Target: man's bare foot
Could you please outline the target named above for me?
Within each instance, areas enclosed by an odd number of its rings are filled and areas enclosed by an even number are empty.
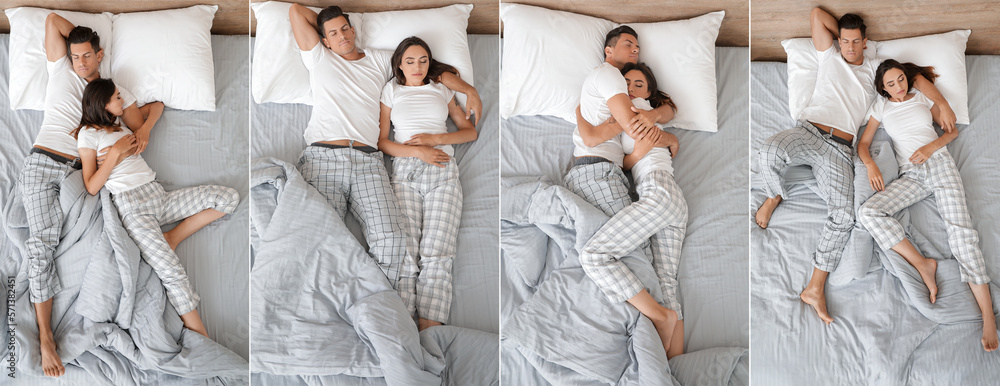
[[[650,318],[660,338],[666,354],[669,350],[672,338],[678,319],[677,313],[673,310],[663,308],[663,314],[655,318]]]
[[[755,221],[761,228],[766,229],[772,214],[775,209],[782,200],[781,195],[775,197],[766,199],[761,205],[755,215]]]
[[[171,249],[176,251],[176,249],[179,244],[181,240],[180,240],[173,236],[173,235],[170,231],[162,233],[164,237]]]
[[[925,258],[924,262],[918,266],[915,266],[920,274],[921,278],[927,287],[929,291],[930,302],[935,304],[937,291],[936,278],[937,261],[935,259]]]
[[[444,324],[442,323],[428,319],[423,318],[419,318],[418,323],[418,331],[422,331],[427,328],[435,326],[440,326]]]
[[[983,336],[981,340],[985,351],[990,352],[997,350],[998,346],[1000,346],[1000,342],[998,342],[998,338],[996,322],[996,318],[991,314],[987,315],[984,315],[983,332]]]
[[[825,296],[822,290],[815,289],[815,288],[808,287],[802,291],[799,298],[804,302],[812,306],[818,315],[825,323],[830,324],[834,319],[828,314],[826,305]]]
[[[57,348],[53,338],[50,333],[47,337],[43,335],[40,340],[40,347],[42,362],[42,367],[45,375],[51,377],[57,377],[61,376],[65,373],[65,369],[57,352]]]

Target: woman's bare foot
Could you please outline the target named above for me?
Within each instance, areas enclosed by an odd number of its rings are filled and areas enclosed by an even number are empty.
[[[938,289],[936,283],[936,276],[937,262],[935,259],[925,258],[924,262],[919,266],[915,266],[920,274],[922,279],[929,291],[930,303],[936,303],[936,296]]]
[[[990,352],[997,350],[998,346],[1000,346],[1000,341],[998,341],[998,336],[997,332],[996,319],[993,314],[983,315],[984,322],[983,323],[983,336],[981,340],[985,351]]]
[[[46,337],[44,333],[40,338],[40,347],[42,363],[42,367],[45,375],[51,377],[57,377],[61,376],[65,373],[65,369],[57,352],[57,347],[50,332]]]
[[[423,318],[419,318],[418,321],[418,331],[422,331],[427,328],[435,326],[439,326],[443,325],[443,323]]]
[[[672,338],[678,319],[676,311],[664,308],[660,315],[650,318],[659,336],[665,352],[668,353],[670,348]]]
[[[196,332],[208,338],[207,330],[201,320],[199,315],[196,310],[194,310],[180,316],[182,320],[184,327]]]
[[[817,314],[825,323],[829,324],[834,320],[829,314],[826,306],[825,295],[822,289],[818,289],[810,287],[806,287],[800,294],[800,299],[804,302],[812,306]]]
[[[775,209],[782,201],[782,197],[779,195],[772,198],[767,198],[761,205],[755,215],[755,221],[761,228],[766,229],[772,214]]]
[[[173,233],[170,231],[162,233],[164,237],[171,249],[176,251],[176,249],[179,244],[182,240],[175,237]]]

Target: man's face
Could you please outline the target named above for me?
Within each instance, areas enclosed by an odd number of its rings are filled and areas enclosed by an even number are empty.
[[[838,41],[841,53],[845,61],[853,65],[859,65],[863,63],[863,52],[866,47],[867,39],[863,37],[859,29],[840,29],[840,36]]]
[[[611,58],[618,67],[624,66],[627,63],[637,63],[638,61],[639,45],[636,37],[630,34],[622,33],[619,36],[613,47],[605,47],[605,56]]]
[[[337,54],[343,56],[351,53],[356,50],[355,43],[355,31],[353,27],[349,25],[345,17],[340,16],[333,19],[326,21],[323,26],[324,31],[323,44]]]
[[[88,81],[92,80],[97,77],[100,63],[103,58],[103,50],[99,50],[95,52],[90,42],[70,44],[70,56],[75,73],[82,78]]]

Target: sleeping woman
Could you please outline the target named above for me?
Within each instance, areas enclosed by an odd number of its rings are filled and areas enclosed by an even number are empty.
[[[589,240],[581,254],[581,262],[585,268],[613,259],[617,260],[649,240],[653,266],[665,299],[665,307],[659,304],[644,290],[628,301],[654,322],[669,359],[683,352],[683,317],[679,300],[677,276],[682,245],[686,232],[688,208],[682,192],[673,179],[672,156],[676,155],[677,147],[660,147],[657,136],[649,136],[637,141],[624,132],[618,135],[625,155],[623,163],[625,169],[632,171],[639,200],[618,212]],[[667,104],[676,112],[676,106],[668,95],[657,89],[656,81],[649,67],[642,63],[627,63],[621,71],[627,83],[628,95],[636,109],[650,110]],[[617,125],[613,117],[601,125]],[[578,125],[589,125],[582,117],[578,116]],[[658,314],[667,314],[666,318],[656,318]],[[623,242],[622,235],[628,235],[628,241]]]
[[[476,128],[456,101],[455,92],[437,81],[444,72],[458,73],[453,67],[433,59],[429,46],[418,37],[408,37],[400,43],[391,58],[391,67],[395,77],[382,89],[381,104],[379,150],[393,157],[392,185],[406,220],[408,258],[401,274],[398,290],[411,315],[417,315],[419,330],[448,322],[452,300],[452,270],[462,212],[463,194],[452,145],[477,140]],[[456,132],[448,132],[445,121],[450,116],[458,128]],[[390,121],[396,130],[390,141]]]
[[[174,250],[180,242],[214,220],[234,211],[239,201],[238,193],[230,187],[206,185],[165,192],[161,185],[154,181],[155,174],[139,154],[135,137],[130,129],[122,125],[119,119],[123,112],[123,99],[111,79],[97,79],[86,85],[82,100],[82,120],[73,134],[77,137],[85,185],[90,194],[95,195],[106,186],[116,207],[124,227],[139,247],[143,259],[150,264],[165,287],[167,296],[182,320],[185,327],[207,337],[207,332],[196,309],[200,298],[191,286],[184,268]],[[140,109],[147,115],[147,121],[156,122],[162,113],[163,105],[158,103],[147,109]],[[181,221],[169,232],[162,232],[161,225]],[[98,166],[99,149],[111,148],[102,155],[104,161]]]
[[[979,246],[979,236],[972,223],[966,201],[963,183],[955,162],[945,146],[959,135],[956,129],[938,136],[931,121],[940,114],[939,107],[913,86],[912,80],[918,75],[932,81],[937,77],[932,67],[920,67],[910,63],[901,64],[889,58],[881,63],[875,73],[875,87],[879,94],[869,112],[869,121],[858,144],[858,154],[866,166],[872,188],[877,191],[859,210],[858,217],[882,249],[896,251],[917,269],[928,290],[931,303],[935,303],[937,291],[936,278],[937,261],[923,256],[906,237],[904,228],[892,215],[931,195],[935,197],[940,215],[944,219],[952,252],[960,267],[961,281],[969,283],[982,314],[983,322],[982,346],[987,351],[995,351],[998,347],[996,320],[994,316],[984,257]],[[891,139],[900,168],[898,178],[885,186],[879,170],[869,153],[869,146],[881,122]]]

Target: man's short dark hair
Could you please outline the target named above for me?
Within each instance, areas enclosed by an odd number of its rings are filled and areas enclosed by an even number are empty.
[[[75,44],[90,43],[92,48],[95,53],[101,50],[100,43],[100,38],[98,34],[88,27],[82,26],[75,26],[66,38],[67,50],[67,54],[71,56],[70,45]]]
[[[347,22],[348,26],[352,26],[349,19],[349,15],[343,12],[339,6],[330,6],[323,9],[317,16],[317,26],[319,31],[321,35],[325,37],[326,33],[323,26],[327,21],[343,16]]]
[[[862,38],[866,38],[866,26],[862,18],[855,14],[844,14],[838,21],[838,33],[844,29],[854,30],[855,29],[859,29],[862,36]]]
[[[629,34],[633,36],[637,39],[639,38],[637,33],[630,27],[626,25],[622,25],[609,31],[606,36],[605,43],[605,47],[614,47],[617,43],[619,36],[624,33]]]

